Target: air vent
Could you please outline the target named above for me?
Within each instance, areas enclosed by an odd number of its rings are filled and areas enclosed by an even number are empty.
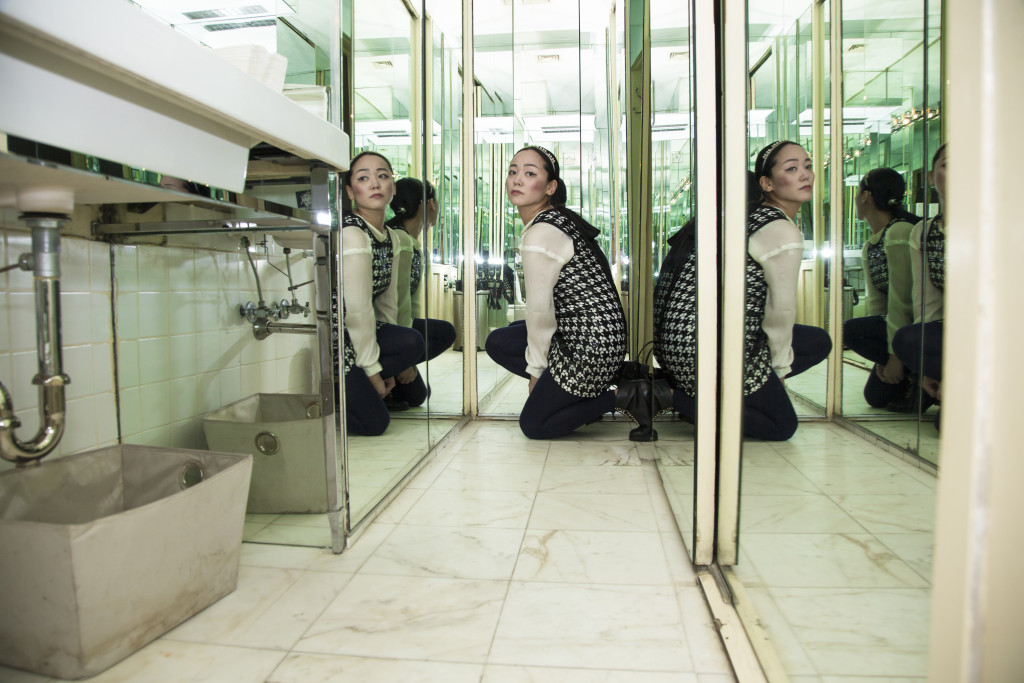
[[[579,133],[581,129],[579,126],[542,126],[540,130],[544,133],[553,134]]]
[[[863,52],[866,48],[865,44],[853,44],[847,48],[847,53]]]
[[[234,8],[215,9],[187,12],[181,14],[192,21],[235,17],[268,14],[271,12],[261,5],[251,5]]]
[[[536,59],[538,63],[551,63],[560,61],[560,56],[557,54],[541,54],[537,55]]]
[[[394,67],[393,62],[389,60],[380,60],[378,61],[373,61],[372,66],[376,69],[381,70],[390,69]]]
[[[212,32],[251,28],[268,27],[272,27],[276,26],[276,19],[264,19],[245,22],[237,22],[213,24],[204,25],[205,30]]]

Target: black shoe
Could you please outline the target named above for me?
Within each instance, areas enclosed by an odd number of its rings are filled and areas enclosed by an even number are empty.
[[[399,412],[408,410],[410,406],[408,402],[404,400],[395,398],[391,394],[387,394],[383,400],[389,412]]]
[[[885,406],[888,412],[902,413],[923,413],[938,402],[923,389],[914,375],[907,375],[901,382],[899,386],[899,396]]]
[[[630,417],[638,426],[630,432],[629,438],[633,441],[657,441],[657,433],[652,427],[652,389],[650,379],[639,379],[621,380],[617,387],[615,399],[615,409]]]
[[[655,369],[653,373],[653,378],[651,382],[652,392],[652,420],[665,413],[674,412],[673,390],[668,378],[662,369]]]

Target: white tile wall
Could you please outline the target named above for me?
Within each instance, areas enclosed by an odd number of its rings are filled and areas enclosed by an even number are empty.
[[[118,435],[113,366],[113,322],[117,328],[121,435],[124,442],[168,445],[190,448],[205,448],[200,415],[257,392],[311,392],[315,337],[295,335],[274,335],[260,343],[252,335],[251,326],[238,315],[238,305],[257,300],[255,282],[245,255],[195,248],[112,245],[63,235],[61,243],[61,298],[64,371],[72,378],[67,393],[67,430],[53,457],[118,443]],[[22,440],[31,438],[38,428],[38,389],[31,383],[36,367],[33,281],[30,272],[15,270],[0,275],[0,379],[12,393],[22,426],[16,433]],[[9,263],[31,250],[30,235],[24,229],[0,227],[0,264]],[[257,266],[267,302],[289,298],[286,279],[260,255]],[[292,256],[292,273],[296,283],[312,279],[312,261]],[[116,318],[111,317],[111,250],[116,261]],[[311,286],[297,292],[301,304],[312,298]],[[284,271],[284,258],[279,252],[270,257]],[[288,320],[313,323],[313,317]],[[0,459],[0,469],[12,466]]]
[[[313,337],[278,334],[260,342],[253,337],[251,325],[238,316],[239,305],[258,300],[254,278],[243,251],[223,252],[194,248],[114,245],[120,384],[132,398],[121,402],[121,426],[124,442],[172,444],[177,447],[205,448],[200,418],[204,414],[257,392],[309,392],[312,387],[312,364],[315,343]],[[256,263],[266,302],[288,298],[286,277],[269,265],[261,253]],[[292,258],[293,279],[299,283],[312,278],[312,261]],[[271,255],[272,262],[285,271],[283,255]],[[304,290],[299,297],[303,303],[310,297]],[[298,320],[313,323],[312,317]]]

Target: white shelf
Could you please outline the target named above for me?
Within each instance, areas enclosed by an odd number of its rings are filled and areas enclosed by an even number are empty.
[[[347,168],[349,145],[346,134],[152,17],[124,0],[0,0],[0,132],[237,192],[243,191],[249,148],[261,140],[303,159],[319,160],[337,171]]]

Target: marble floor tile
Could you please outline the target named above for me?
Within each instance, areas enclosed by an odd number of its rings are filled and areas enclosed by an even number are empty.
[[[330,547],[332,543],[330,529],[282,524],[270,524],[244,540],[256,543],[318,547]]]
[[[372,574],[469,579],[507,580],[512,576],[523,535],[520,529],[497,529],[477,527],[433,527],[399,525],[373,553],[362,567],[362,571]]]
[[[234,683],[263,683],[287,653],[277,650],[266,650],[199,643],[189,643],[164,639],[158,639],[126,659],[94,677],[87,679],[91,683],[164,683],[168,681],[230,681]]]
[[[871,534],[814,534],[764,533],[743,535],[741,543],[765,584],[774,587],[894,588],[919,587],[926,585],[924,579]]]
[[[534,493],[518,491],[465,491],[431,490],[425,492],[403,519],[403,524],[434,526],[479,527],[522,529],[527,525],[534,502]]]
[[[358,572],[373,553],[397,527],[391,524],[375,521],[367,527],[358,531],[358,536],[354,539],[349,547],[339,554],[334,554],[330,549],[323,549],[313,561],[308,568],[313,571],[322,571],[353,574]]]
[[[629,670],[606,670],[498,665],[487,665],[480,683],[698,683],[700,679],[694,674],[671,672],[656,672]]]
[[[660,535],[656,532],[631,532],[556,530],[529,530],[523,539],[513,577],[516,581],[533,581],[594,584],[641,585],[666,585],[671,581]]]
[[[325,550],[316,548],[244,543],[241,548],[240,561],[241,566],[262,567],[284,569],[308,569]]]
[[[416,659],[456,662],[485,662],[508,585],[507,581],[462,580],[358,574],[341,592],[292,649],[296,652]]]
[[[670,576],[675,584],[687,586],[696,585],[696,576],[688,547],[692,540],[687,532],[687,535],[675,529],[675,531],[664,531],[660,533]]]
[[[409,511],[420,499],[424,493],[424,489],[412,488],[407,487],[400,492],[384,509],[374,520],[390,524],[399,523]]]
[[[874,535],[899,557],[922,576],[926,581],[931,582],[934,552],[934,534],[930,532],[920,532],[916,533],[880,533]]]
[[[536,491],[544,466],[537,463],[487,463],[452,461],[432,485],[432,489],[437,490],[509,491],[520,491],[531,492]]]
[[[484,665],[394,659],[320,655],[316,654],[292,653],[281,663],[267,679],[266,683],[365,683],[371,681],[375,683],[476,683],[481,680]]]
[[[551,444],[547,441],[536,441],[527,443],[492,443],[470,442],[463,444],[454,454],[451,460],[482,463],[529,464],[544,464]]]
[[[743,534],[766,533],[863,533],[867,530],[852,516],[828,496],[822,495],[796,496],[748,495],[743,497],[740,512],[740,529]]]
[[[537,494],[528,525],[528,529],[562,529],[608,531],[656,531],[658,526],[648,494],[605,494],[562,492],[542,492]]]
[[[820,495],[823,491],[798,469],[790,465],[774,467],[743,467],[741,496],[774,495]]]
[[[620,442],[602,443],[562,440],[552,442],[548,459],[548,466],[596,466],[639,465],[639,455],[636,445],[624,439]]]
[[[882,495],[878,494],[853,494],[832,496],[838,505],[859,521],[871,533],[934,532],[936,495],[929,492],[921,495],[903,494]]]
[[[773,444],[772,448],[787,461],[797,467],[821,467],[830,466],[853,467],[892,467],[892,457],[871,444],[865,442],[858,444],[837,444],[829,446],[797,446],[781,443]]]
[[[816,670],[801,641],[798,634],[780,611],[774,600],[772,588],[756,585],[743,579],[744,591],[758,617],[758,622],[768,637],[770,646],[774,649],[786,673],[794,677],[801,676],[812,677],[816,675]]]
[[[849,675],[895,677],[920,677],[926,674],[928,642],[928,617],[930,597],[928,589],[889,589],[885,590],[792,588],[773,589],[773,596],[780,611],[797,634],[816,670],[821,675]]]
[[[237,589],[168,633],[165,639],[271,649],[289,650],[323,610],[351,580],[353,576],[339,573],[318,572],[252,567],[241,567]]]
[[[535,582],[513,582],[510,586],[487,663],[603,669],[692,672],[692,663],[672,587],[553,584]]]
[[[648,489],[644,468],[637,466],[567,466],[551,464],[549,455],[549,462],[545,467],[540,481],[539,490],[543,492],[615,493],[636,494],[646,494]]]
[[[881,467],[801,467],[800,472],[813,482],[822,491],[831,495],[844,494],[925,494],[930,492],[927,487],[890,465]]]

